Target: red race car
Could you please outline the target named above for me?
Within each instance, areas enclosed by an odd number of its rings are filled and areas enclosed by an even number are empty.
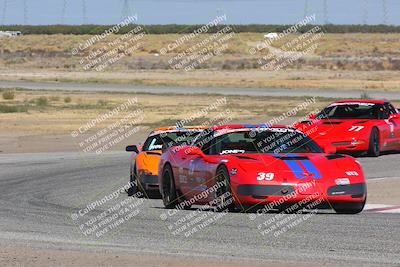
[[[400,150],[400,115],[399,111],[395,109],[391,103],[383,100],[347,100],[332,103],[316,115],[311,115],[309,121],[304,121],[294,126],[298,129],[304,132],[322,147],[329,146],[334,146],[338,152],[347,153],[355,152],[367,153],[371,156],[377,157],[384,151]]]
[[[366,187],[364,175],[361,167],[357,160],[347,155],[333,154],[327,154],[313,141],[305,134],[295,129],[284,126],[252,125],[229,125],[225,126],[215,126],[199,134],[190,146],[171,147],[165,151],[161,157],[159,167],[159,187],[165,208],[187,208],[194,204],[207,205],[213,205],[220,209],[232,211],[238,208],[245,211],[260,205],[265,208],[289,211],[294,211],[293,207],[300,208],[333,208],[336,212],[354,214],[362,211],[366,200]],[[328,147],[325,152],[334,152],[334,148]]]

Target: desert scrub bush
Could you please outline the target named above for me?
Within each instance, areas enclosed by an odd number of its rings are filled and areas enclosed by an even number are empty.
[[[15,106],[3,105],[0,104],[0,113],[10,113],[25,112],[27,111],[27,107],[26,106],[16,105]]]
[[[3,99],[6,100],[13,100],[15,97],[15,91],[13,90],[7,90],[3,92],[2,95]]]
[[[48,99],[45,97],[43,96],[36,99],[36,105],[41,107],[49,105],[48,104]]]
[[[51,101],[59,101],[60,99],[60,97],[56,96],[50,96],[49,99]]]
[[[65,103],[71,103],[72,100],[71,97],[67,96],[69,97],[65,97],[64,100]]]
[[[364,92],[362,92],[360,96],[361,99],[371,99],[370,95],[368,93]]]
[[[97,103],[98,105],[104,107],[108,105],[108,102],[105,100],[98,100]]]

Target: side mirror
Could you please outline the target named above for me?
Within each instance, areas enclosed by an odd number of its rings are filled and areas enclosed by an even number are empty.
[[[139,152],[139,151],[136,145],[130,145],[126,147],[126,151],[129,152],[134,152],[138,154]]]
[[[327,154],[335,154],[337,152],[336,148],[330,145],[324,147],[324,152]]]
[[[392,114],[389,116],[389,120],[398,119],[400,119],[400,114],[398,113],[396,114]]]
[[[198,147],[189,147],[188,146],[187,151],[184,152],[188,155],[195,155],[199,156],[204,157],[205,155],[202,150]]]
[[[316,114],[310,114],[309,117],[309,119],[314,120],[318,117],[317,116]]]

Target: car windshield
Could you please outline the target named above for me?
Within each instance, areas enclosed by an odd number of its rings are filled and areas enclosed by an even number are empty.
[[[178,131],[174,132],[167,132],[154,135],[148,137],[143,146],[143,151],[161,150],[161,149],[174,146],[186,144],[190,144],[196,135],[198,135],[199,131]]]
[[[319,119],[384,119],[385,115],[384,109],[383,105],[370,103],[350,103],[348,104],[336,104],[329,106],[320,112],[317,117]]]
[[[218,136],[204,148],[208,154],[220,155],[227,154],[254,153],[323,153],[320,147],[308,137],[300,132],[288,129],[272,129],[268,130],[262,129],[264,130],[255,130],[235,131]]]

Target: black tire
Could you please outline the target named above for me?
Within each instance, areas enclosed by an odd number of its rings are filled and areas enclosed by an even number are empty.
[[[132,196],[138,193],[139,191],[138,187],[138,183],[136,171],[136,164],[134,168],[134,169],[130,171],[130,187],[127,192],[128,194],[128,196]]]
[[[162,177],[163,177],[162,182],[162,198],[165,208],[169,209],[173,209],[176,208],[179,203],[174,178],[172,169],[170,165],[166,165],[163,170]]]
[[[366,201],[365,199],[363,202],[357,203],[342,203],[332,204],[333,208],[337,214],[357,214],[361,212],[364,208]]]
[[[230,183],[230,179],[228,171],[225,166],[221,166],[217,169],[216,174],[216,182],[223,182],[226,184],[225,185],[218,188],[217,191],[217,208],[216,206],[217,211],[222,211],[227,210],[231,212],[235,211],[235,205],[231,189]]]
[[[379,132],[377,128],[373,128],[371,132],[369,143],[368,155],[372,157],[378,157],[380,154],[380,147],[379,136]]]

